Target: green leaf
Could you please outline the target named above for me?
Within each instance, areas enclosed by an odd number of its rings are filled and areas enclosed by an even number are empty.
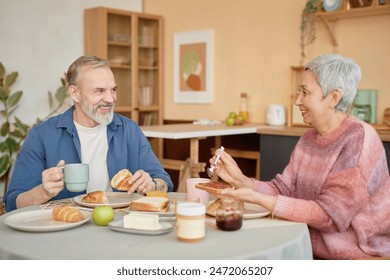
[[[4,101],[8,98],[9,92],[8,90],[2,87],[0,87],[0,100]]]
[[[14,122],[15,127],[20,129],[22,131],[26,133],[27,133],[30,128],[31,127],[27,124],[22,122],[19,118],[15,117],[15,124]]]
[[[18,103],[20,100],[23,94],[23,92],[22,91],[18,91],[16,92],[10,96],[8,100],[7,101],[8,106],[11,108],[18,104]]]
[[[0,152],[5,153],[9,154],[7,153],[9,153],[9,148],[6,142],[1,142],[0,145]]]
[[[65,71],[64,75],[65,76],[61,78],[61,82],[62,86],[66,87],[66,77],[67,73]]]
[[[13,72],[9,74],[6,77],[5,83],[5,87],[11,87],[16,81],[18,76],[18,72]]]
[[[0,113],[1,116],[7,119],[8,113],[8,111],[6,110],[1,110]]]
[[[57,101],[61,104],[63,104],[66,99],[68,95],[67,88],[64,86],[58,88],[55,96]]]
[[[4,122],[1,127],[0,131],[0,135],[3,137],[6,136],[9,130],[9,126],[10,126],[9,122]]]
[[[7,138],[5,142],[8,147],[8,148],[11,153],[16,152],[20,150],[20,146],[14,138],[8,137],[10,138]]]
[[[54,102],[52,94],[49,90],[48,92],[49,106],[51,109],[53,106],[53,102]]]
[[[5,68],[1,62],[0,63],[0,80],[3,80],[5,76]]]
[[[12,163],[12,161],[9,155],[7,154],[0,157],[0,177],[3,177],[7,172],[10,168]]]
[[[10,110],[8,110],[8,116],[11,116],[14,112],[19,106],[20,105],[18,105],[14,107]]]
[[[14,131],[10,133],[10,136],[21,140],[25,140],[24,139],[26,135],[27,134],[22,131],[18,129],[15,129]]]

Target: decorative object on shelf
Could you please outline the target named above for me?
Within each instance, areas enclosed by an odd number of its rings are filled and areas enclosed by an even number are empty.
[[[149,86],[144,86],[139,88],[139,98],[138,102],[140,106],[151,106],[153,103],[153,87]]]
[[[316,36],[315,13],[321,9],[322,5],[322,0],[307,0],[307,1],[301,15],[301,22],[300,29],[301,33],[300,37],[301,57],[300,65],[304,65],[304,60],[306,57],[305,51],[305,47],[311,44],[316,40]]]
[[[339,9],[341,5],[342,1],[340,0],[323,0],[323,6],[324,10],[329,12],[330,11],[334,11]]]
[[[373,1],[374,0],[350,0],[348,1],[351,8],[370,7]]]
[[[177,103],[210,103],[213,101],[212,86],[213,64],[213,30],[199,30],[201,31],[186,32],[182,32],[174,34],[174,101]]]
[[[383,124],[387,126],[390,126],[390,107],[386,107],[388,108],[385,108],[383,119]]]
[[[364,121],[368,123],[376,123],[377,121],[376,117],[377,113],[377,89],[358,89],[356,96],[353,102],[353,105],[351,110],[351,114]]]

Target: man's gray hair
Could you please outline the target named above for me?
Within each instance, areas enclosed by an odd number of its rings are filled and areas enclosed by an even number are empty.
[[[76,85],[78,81],[81,67],[86,65],[94,67],[109,67],[109,65],[108,61],[98,57],[94,56],[82,56],[77,59],[70,65],[66,75],[67,86],[69,87],[71,85]]]

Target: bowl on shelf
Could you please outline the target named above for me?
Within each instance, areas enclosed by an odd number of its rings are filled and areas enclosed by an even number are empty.
[[[108,37],[109,42],[110,41],[119,42],[124,42],[131,43],[131,37],[129,35],[119,34],[112,34],[108,35]]]
[[[131,60],[130,57],[120,56],[116,56],[118,57],[109,58],[109,62],[114,65],[130,65]]]
[[[147,66],[151,67],[152,66],[156,66],[157,62],[158,61],[153,58],[143,57],[139,57],[139,66]]]
[[[353,8],[368,7],[372,5],[373,0],[349,0],[349,3],[352,9]]]

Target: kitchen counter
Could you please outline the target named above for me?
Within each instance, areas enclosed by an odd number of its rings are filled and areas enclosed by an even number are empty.
[[[257,129],[257,132],[260,136],[260,164],[261,168],[260,173],[260,179],[263,181],[267,181],[273,179],[277,174],[282,172],[289,161],[292,152],[299,138],[310,128],[302,126],[298,127],[278,126],[262,126]],[[375,125],[376,129],[385,149],[388,165],[390,167],[390,131],[387,126]]]
[[[303,127],[305,126],[300,127],[296,126],[292,127],[284,126],[264,126],[257,129],[257,133],[260,134],[268,135],[289,136],[301,136],[307,131],[309,127]],[[379,128],[376,129],[379,136],[383,143],[384,142],[390,142],[390,129],[384,129],[383,130],[381,126],[375,126]]]

